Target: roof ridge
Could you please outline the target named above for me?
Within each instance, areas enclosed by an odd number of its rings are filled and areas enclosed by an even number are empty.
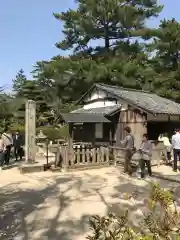
[[[136,92],[145,93],[152,94],[156,95],[156,94],[149,91],[144,90],[140,89],[127,88],[126,86],[126,88],[116,85],[112,85],[101,83],[97,83],[99,84],[94,84],[98,87],[99,85],[99,87],[103,86],[101,87],[105,86],[104,87],[116,88],[124,90]]]

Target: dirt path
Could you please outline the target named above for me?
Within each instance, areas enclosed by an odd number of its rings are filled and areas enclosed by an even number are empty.
[[[0,239],[9,240],[78,240],[84,240],[88,232],[88,217],[95,214],[105,215],[108,211],[119,213],[123,208],[127,207],[131,208],[132,219],[136,217],[139,213],[137,209],[144,206],[143,200],[147,195],[149,184],[147,181],[141,181],[127,177],[122,175],[121,170],[113,167],[96,170],[91,170],[64,174],[47,172],[21,175],[16,168],[4,171],[0,173]],[[137,194],[137,201],[131,202],[125,201],[122,195],[126,192],[133,193],[135,190]],[[171,183],[166,181],[159,180],[162,187],[175,188],[180,184]]]

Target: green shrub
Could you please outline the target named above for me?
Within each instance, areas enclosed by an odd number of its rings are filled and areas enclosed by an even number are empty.
[[[66,139],[67,139],[68,135],[68,125],[63,125],[63,126],[59,128],[59,130],[61,138]]]
[[[147,208],[147,212],[143,214],[142,224],[138,229],[132,226],[130,222],[128,210],[124,212],[124,214],[120,216],[110,213],[106,217],[94,216],[90,220],[90,227],[92,231],[92,235],[88,236],[87,239],[92,240],[163,240],[167,239],[171,240],[175,240],[179,239],[180,235],[180,213],[177,209],[176,203],[173,201],[173,197],[171,192],[163,189],[157,184],[152,184],[152,186],[149,198],[146,203]],[[126,200],[130,199],[132,196],[127,195]]]
[[[0,133],[3,133],[4,131],[4,130],[1,126],[0,128]]]
[[[41,129],[45,135],[48,136],[49,139],[53,141],[53,140],[62,139],[66,139],[67,135],[67,126],[63,126],[59,128],[57,128],[50,126],[42,126],[44,127],[40,127],[36,129],[37,135],[40,131]]]
[[[51,140],[53,141],[59,139],[65,139],[67,138],[68,130],[68,126],[66,125],[63,126],[58,128],[56,128],[52,126],[46,126],[38,127],[36,130],[36,134],[37,134],[42,130],[45,135]],[[19,125],[15,124],[10,126],[9,131],[13,133],[17,131],[18,129],[19,131],[22,135],[25,135],[25,127],[23,125]]]
[[[20,133],[24,135],[25,131],[25,126],[16,124],[14,124],[10,126],[9,129],[10,132],[14,133],[18,130]]]

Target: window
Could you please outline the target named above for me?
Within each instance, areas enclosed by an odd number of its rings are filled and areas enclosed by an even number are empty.
[[[95,126],[95,135],[96,139],[102,139],[103,137],[103,124],[101,123],[96,123]]]

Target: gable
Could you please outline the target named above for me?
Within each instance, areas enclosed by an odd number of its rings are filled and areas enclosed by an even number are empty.
[[[103,90],[100,89],[95,86],[91,88],[79,101],[80,104],[83,105],[83,109],[91,109],[96,108],[109,107],[119,105],[124,106],[121,108],[125,109],[126,107],[124,103],[120,100],[111,94],[110,95],[107,91]]]
[[[88,93],[84,98],[83,100],[82,98],[83,102],[84,103],[92,102],[92,101],[105,99],[109,97],[110,97],[108,93],[105,91],[97,89],[99,88],[95,88],[93,89],[89,92]]]

